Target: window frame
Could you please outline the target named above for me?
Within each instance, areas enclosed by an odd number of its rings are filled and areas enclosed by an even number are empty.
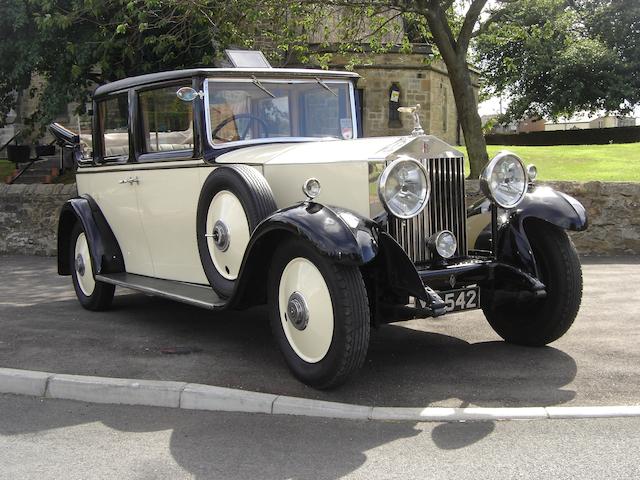
[[[196,158],[196,148],[198,136],[196,132],[196,119],[197,111],[195,103],[202,100],[197,98],[191,102],[192,108],[192,113],[191,126],[193,133],[193,147],[190,149],[156,152],[143,152],[143,146],[145,145],[144,136],[144,129],[142,123],[143,116],[140,98],[140,93],[174,87],[177,89],[186,86],[194,86],[194,81],[193,77],[189,77],[182,80],[174,80],[131,88],[134,97],[135,111],[133,126],[135,141],[135,159],[137,163],[144,163],[168,161],[177,161],[192,160]],[[186,84],[188,80],[189,85]]]
[[[215,144],[212,138],[212,130],[209,103],[210,98],[209,93],[209,87],[210,83],[253,83],[255,79],[243,77],[223,77],[225,78],[206,77],[203,83],[204,99],[205,121],[206,145],[216,151],[254,145],[276,143],[307,142],[312,141],[327,141],[322,137],[285,137],[259,138],[247,140],[239,140]],[[349,93],[349,99],[348,103],[351,109],[351,115],[353,134],[352,139],[360,138],[360,134],[358,126],[354,86],[354,82],[349,79],[345,79],[327,78],[319,77],[322,81],[328,85],[335,84],[347,84]],[[268,84],[279,83],[289,84],[296,83],[319,83],[315,78],[300,78],[296,79],[288,78],[256,78],[261,83],[268,89]]]
[[[129,163],[132,157],[133,151],[131,125],[131,98],[128,90],[124,90],[113,93],[95,100],[95,105],[94,109],[95,113],[94,128],[98,134],[94,139],[94,152],[93,156],[96,164],[120,164]],[[100,109],[107,102],[118,98],[119,97],[127,97],[127,116],[126,114],[127,127],[128,153],[121,155],[106,155],[105,130]],[[96,147],[98,147],[98,155],[96,155]]]

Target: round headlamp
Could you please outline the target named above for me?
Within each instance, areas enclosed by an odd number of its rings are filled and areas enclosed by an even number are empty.
[[[429,248],[434,251],[443,258],[446,259],[453,257],[457,249],[457,241],[455,236],[450,230],[443,230],[433,235],[428,242]]]
[[[426,170],[420,163],[413,159],[407,158],[402,158],[394,161],[387,166],[380,177],[378,192],[380,200],[389,213],[396,217],[404,219],[412,218],[421,212],[426,206],[430,193],[430,187]]]
[[[504,151],[495,156],[487,165],[480,176],[480,185],[481,189],[485,195],[497,203],[502,208],[513,208],[521,202],[526,192],[528,185],[528,175],[523,163],[518,156],[510,152]]]

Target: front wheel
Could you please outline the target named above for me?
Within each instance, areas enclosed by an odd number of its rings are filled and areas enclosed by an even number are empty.
[[[556,340],[566,333],[576,318],[581,302],[582,294],[582,274],[580,262],[575,247],[565,231],[542,220],[532,219],[525,224],[528,236],[538,267],[540,279],[545,285],[547,294],[546,298],[526,302],[517,300],[496,302],[492,291],[483,296],[482,307],[486,318],[497,334],[510,343],[529,346],[543,346]]]
[[[360,271],[357,267],[338,265],[321,256],[308,244],[300,240],[292,240],[280,246],[274,255],[269,277],[268,298],[272,331],[287,364],[294,375],[303,382],[316,388],[324,389],[338,386],[363,365],[368,348],[370,332],[370,319],[366,288]]]

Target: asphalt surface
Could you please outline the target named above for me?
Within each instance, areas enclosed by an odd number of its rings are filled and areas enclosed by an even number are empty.
[[[79,402],[0,395],[0,479],[119,479],[123,478],[284,479],[424,479],[429,478],[462,480],[531,478],[540,479],[639,479],[640,418],[612,419],[450,423],[409,423],[367,422],[213,412],[201,412],[172,409],[86,404]]]
[[[385,326],[374,332],[367,361],[360,374],[336,391],[318,392],[299,383],[289,373],[271,337],[265,307],[238,313],[213,314],[204,310],[119,289],[112,311],[96,313],[83,310],[75,299],[70,277],[58,277],[53,258],[0,256],[0,366],[72,374],[185,381],[280,394],[378,406],[471,406],[640,405],[640,322],[637,303],[640,292],[640,257],[587,260],[584,266],[585,285],[582,309],[571,331],[551,346],[539,349],[513,346],[503,343],[491,329],[480,311],[446,316],[439,320],[426,319]]]

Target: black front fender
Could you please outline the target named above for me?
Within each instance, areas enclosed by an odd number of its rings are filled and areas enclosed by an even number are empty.
[[[266,281],[272,253],[282,241],[292,236],[301,238],[308,242],[322,255],[335,262],[347,265],[360,266],[366,265],[377,256],[379,248],[379,228],[375,222],[356,213],[342,208],[325,206],[314,202],[305,202],[278,211],[261,222],[253,233],[243,260],[240,272],[238,284],[230,302],[235,306],[245,306],[262,303],[266,300],[264,285]]]
[[[480,250],[494,250],[495,257],[499,260],[517,267],[530,274],[537,277],[537,269],[535,259],[524,227],[527,219],[535,218],[549,223],[565,230],[582,231],[588,227],[588,221],[585,208],[579,201],[568,195],[548,187],[541,187],[537,186],[529,190],[522,201],[516,208],[509,210],[497,209],[497,240],[494,248],[491,244],[491,217],[489,213],[491,209],[491,203],[487,198],[477,202],[468,209],[467,216],[469,225],[473,225],[476,231],[473,248]],[[488,223],[480,230],[476,220],[481,218]]]
[[[272,233],[285,231],[304,239],[314,246],[318,252],[336,262],[358,266],[368,263],[377,255],[379,234],[378,227],[376,223],[351,211],[336,207],[330,207],[315,203],[304,203],[278,211],[266,219],[256,228],[249,245],[249,257],[254,246],[263,241]]]
[[[58,274],[67,275],[71,274],[70,254],[71,233],[76,222],[80,221],[86,234],[93,263],[94,273],[116,273],[125,271],[123,256],[117,241],[111,229],[96,202],[90,196],[83,196],[68,200],[63,206],[60,213],[58,227]]]
[[[525,195],[525,197],[515,210],[511,213],[510,217],[516,219],[521,223],[527,218],[537,218],[548,222],[566,230],[577,231],[584,231],[588,226],[588,222],[586,210],[582,204],[574,198],[564,193],[557,191],[550,187],[535,187]]]

